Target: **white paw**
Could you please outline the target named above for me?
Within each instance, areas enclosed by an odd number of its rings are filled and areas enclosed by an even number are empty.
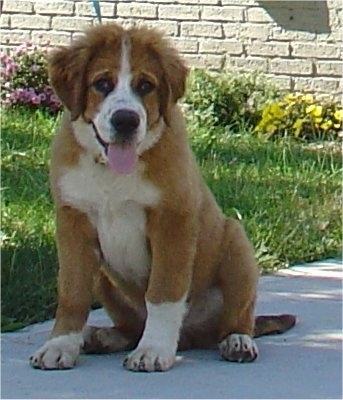
[[[230,361],[243,362],[249,362],[253,361],[257,358],[258,354],[258,349],[256,344],[252,338],[248,335],[244,334],[230,334],[219,344],[219,348],[221,356],[226,360]]]
[[[175,352],[169,351],[162,347],[155,346],[153,347],[146,347],[138,348],[131,353],[124,361],[124,367],[129,370],[136,371],[148,372],[161,371],[165,371],[171,368],[175,361]]]
[[[49,340],[30,357],[30,365],[35,368],[50,370],[55,369],[69,369],[74,367],[80,353],[81,346],[83,345],[83,341],[82,334],[76,333],[70,333],[72,334],[58,336]]]

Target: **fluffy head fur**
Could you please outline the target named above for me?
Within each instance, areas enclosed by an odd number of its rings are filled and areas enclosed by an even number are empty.
[[[131,45],[130,63],[132,71],[132,85],[134,90],[140,79],[145,78],[149,79],[156,85],[156,89],[142,101],[150,112],[149,117],[150,126],[161,113],[167,123],[170,119],[170,106],[183,96],[188,69],[176,51],[159,31],[143,28],[134,28],[126,30],[117,25],[100,25],[89,30],[84,37],[80,38],[69,47],[60,47],[52,53],[49,62],[49,67],[51,82],[58,96],[70,111],[73,120],[77,119],[79,115],[83,115],[86,119],[91,118],[103,99],[101,95],[94,90],[91,83],[103,76],[112,80],[114,84],[116,83],[122,49],[123,40]],[[157,111],[155,104],[160,104]]]

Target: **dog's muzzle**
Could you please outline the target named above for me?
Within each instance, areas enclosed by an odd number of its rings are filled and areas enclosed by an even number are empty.
[[[137,144],[137,128],[139,127],[140,121],[139,115],[134,111],[122,109],[113,113],[110,121],[112,126],[113,140],[106,142],[101,136],[96,125],[93,120],[90,120],[97,141],[104,150],[104,154],[111,169],[122,175],[127,175],[133,172],[138,161]]]

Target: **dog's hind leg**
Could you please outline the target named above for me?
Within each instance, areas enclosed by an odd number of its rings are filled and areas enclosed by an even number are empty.
[[[94,289],[96,296],[114,323],[114,327],[106,327],[86,326],[83,331],[84,342],[83,351],[87,353],[110,353],[128,350],[132,349],[136,346],[144,328],[145,314],[145,309],[141,307],[139,311],[115,285],[105,273],[101,271],[95,282]]]
[[[254,312],[259,272],[254,256],[253,248],[247,238],[243,228],[239,222],[229,218],[226,222],[225,232],[222,247],[223,260],[220,267],[219,274],[219,284],[223,294],[223,306],[219,334],[220,339],[219,348],[222,357],[229,361],[247,362],[252,361],[257,357],[258,353],[257,347],[253,339],[255,321]]]
[[[124,351],[133,349],[138,341],[133,341],[129,336],[115,327],[106,327],[86,326],[83,331],[84,344],[82,348],[83,352],[87,354],[104,354]]]
[[[283,333],[292,328],[296,324],[297,320],[296,316],[291,314],[282,314],[278,315],[261,315],[255,317],[255,321],[254,338],[266,335],[279,334]]]

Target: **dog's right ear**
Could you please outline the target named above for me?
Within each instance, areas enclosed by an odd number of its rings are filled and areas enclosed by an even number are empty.
[[[84,46],[77,44],[66,47],[62,46],[57,48],[51,52],[48,62],[48,68],[51,85],[52,85],[57,95],[70,112],[72,120],[76,120],[80,114],[84,111],[85,106],[86,86],[86,79],[85,72],[89,57],[89,50]]]

